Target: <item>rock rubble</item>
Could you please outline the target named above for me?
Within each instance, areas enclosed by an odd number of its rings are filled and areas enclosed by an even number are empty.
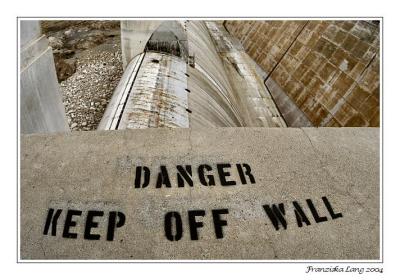
[[[76,72],[66,80],[60,84],[68,122],[70,126],[71,130],[95,130],[101,119],[112,95],[114,89],[117,85],[122,75],[122,60],[119,45],[115,44],[113,52],[107,51],[97,51],[88,50],[77,62]]]

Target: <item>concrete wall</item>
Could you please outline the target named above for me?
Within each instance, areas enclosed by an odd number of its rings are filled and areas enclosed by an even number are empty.
[[[39,22],[37,21],[29,21],[23,20],[20,24],[20,123],[21,133],[60,132],[69,130],[68,124],[65,115],[65,110],[63,104],[55,69],[52,50],[48,45],[47,39],[43,36],[41,36]]]
[[[244,120],[245,126],[250,127],[287,127],[277,108],[270,94],[267,90],[253,60],[249,56],[244,50],[240,42],[226,31],[221,22],[207,21],[206,25],[223,63],[226,72],[232,85],[234,98]]]
[[[148,41],[153,33],[160,25],[163,21],[146,20],[129,20],[125,21],[121,21],[121,42],[122,52],[123,68],[125,69],[129,63],[134,57],[143,52]]]
[[[380,239],[379,154],[379,128],[224,128],[200,130],[188,129],[158,129],[144,129],[88,132],[48,135],[27,135],[21,137],[21,221],[21,259],[163,259],[167,260],[186,259],[364,259],[378,259]],[[277,231],[263,206],[283,203],[287,225],[286,230],[281,223]],[[167,212],[178,212],[181,216],[183,232],[181,238],[171,241],[167,238],[166,228],[176,232],[174,218],[171,225],[165,224]],[[113,229],[113,240],[106,240],[111,211],[121,212],[126,216],[123,225]],[[186,183],[178,188],[177,165],[191,165],[193,187]],[[195,221],[204,223],[196,229],[198,236],[197,240],[190,234],[189,210],[205,210],[204,216],[196,216]],[[218,209],[227,209],[228,213],[218,216],[227,223],[222,229],[222,236],[217,238],[212,211]],[[138,166],[147,166],[150,172],[148,186],[142,188],[143,178],[135,188]],[[45,227],[50,208],[61,211],[52,236],[52,225],[46,233]],[[204,163],[212,168],[204,174],[213,176],[215,185],[203,185],[198,171]],[[171,185],[155,186],[162,166],[166,167]],[[303,210],[305,219],[298,225],[294,209],[294,200]],[[236,164],[247,164],[254,180],[247,175],[241,176]],[[83,211],[70,217],[76,224],[70,224],[65,216],[68,210]],[[103,211],[93,218],[94,225],[87,222],[88,211]],[[323,196],[329,201],[332,213],[324,202]],[[220,164],[228,164],[218,172]],[[85,232],[99,237],[85,236]],[[309,203],[315,206],[316,215]],[[115,219],[110,225],[118,224]]]
[[[380,63],[379,54],[379,26],[375,22],[365,21],[321,21],[311,20],[309,21],[228,21],[224,23],[228,30],[241,41],[249,55],[259,64],[278,87],[277,90],[285,93],[289,98],[281,105],[282,109],[293,112],[287,125],[299,124],[302,116],[290,107],[296,106],[308,119],[315,126],[379,126],[379,102],[380,94],[379,67]]]

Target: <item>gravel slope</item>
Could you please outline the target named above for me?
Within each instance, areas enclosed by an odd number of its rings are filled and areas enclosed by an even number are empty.
[[[113,91],[117,85],[122,75],[122,60],[119,45],[113,45],[110,51],[89,50],[81,58],[77,60],[76,72],[66,80],[60,83],[63,96],[63,101],[67,115],[68,122],[72,130],[95,130],[101,119],[112,95]]]

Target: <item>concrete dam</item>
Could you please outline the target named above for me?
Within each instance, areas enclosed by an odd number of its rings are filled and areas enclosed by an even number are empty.
[[[219,24],[212,22],[166,22],[122,22],[122,41],[127,42],[123,49],[124,61],[126,70],[108,107],[98,129],[116,129],[162,127],[178,128],[235,127],[287,127],[270,95],[263,84],[263,79],[257,71],[257,66],[245,52],[242,46]],[[138,31],[142,29],[143,44],[139,46],[136,40]]]
[[[379,21],[353,20],[334,21],[300,20],[273,21],[209,20],[124,20],[117,24],[116,31],[89,21],[61,30],[55,29],[66,24],[60,21],[41,31],[39,21],[20,20],[20,33],[20,239],[20,260],[82,259],[109,260],[242,260],[345,259],[376,260],[380,257],[380,28]],[[103,52],[110,49],[120,52],[121,74],[107,94],[89,89],[94,82],[105,88],[110,84],[105,72],[117,69]],[[88,52],[98,52],[97,59],[105,59],[99,64],[84,59]],[[60,80],[61,67],[75,70]],[[84,75],[91,70],[100,78],[94,81]],[[68,99],[63,95],[68,85]],[[89,25],[99,29],[91,32]]]

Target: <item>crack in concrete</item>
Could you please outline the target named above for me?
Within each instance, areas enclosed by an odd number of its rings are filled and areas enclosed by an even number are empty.
[[[44,250],[42,242],[39,242],[39,245],[43,253],[44,258],[46,255],[45,250]]]
[[[270,236],[267,232],[266,230],[265,233],[265,234],[267,238],[267,241],[272,250],[272,251],[274,255],[274,259],[279,259],[276,248],[273,245],[273,243]]]
[[[190,157],[191,157],[192,152],[193,148],[192,141],[192,130],[190,127],[189,129],[188,139],[189,143],[189,150],[186,155]],[[190,201],[193,201],[192,194],[192,190],[194,189],[190,188],[189,191],[189,197]]]
[[[339,194],[349,198],[359,207],[367,214],[368,218],[373,219],[368,227],[368,231],[370,231],[376,228],[377,226],[379,229],[380,221],[380,214],[376,215],[376,213],[372,213],[366,205],[365,206],[366,200],[365,202],[361,202],[358,197],[352,194],[350,190],[348,185],[345,185],[345,189],[344,190],[337,187],[336,188],[336,184],[332,184],[332,188],[338,192]],[[310,137],[305,131],[303,128],[300,128],[304,134],[307,138],[312,148],[314,153],[321,165],[321,168],[327,176],[331,178],[332,181],[336,183],[340,183],[331,173],[329,169],[327,169],[327,167],[322,164],[323,162],[319,156],[320,151],[314,146],[312,141]]]
[[[325,168],[325,167],[323,160],[318,156],[319,152],[315,146],[314,146],[310,137],[305,131],[303,128],[300,128],[300,129],[306,137],[308,140],[316,157],[319,162],[321,166],[321,168]],[[328,175],[331,177],[331,176],[329,173]]]
[[[192,129],[190,128],[189,127],[188,140],[187,140],[189,144],[189,149],[186,154],[188,156],[190,156],[193,150],[192,139]]]
[[[300,128],[304,135],[305,135],[309,142],[318,161],[320,162],[321,168],[324,172],[331,180],[335,182],[340,183],[331,173],[323,163],[322,159],[319,156],[320,151],[314,146],[310,137],[305,131],[303,128]],[[347,184],[344,190],[336,187],[335,183],[332,187],[338,192],[344,196],[350,197],[352,200],[366,212],[369,214],[367,215],[373,216],[373,214],[369,211],[367,207],[365,207],[365,202],[361,202],[358,197],[354,196],[349,190]]]

